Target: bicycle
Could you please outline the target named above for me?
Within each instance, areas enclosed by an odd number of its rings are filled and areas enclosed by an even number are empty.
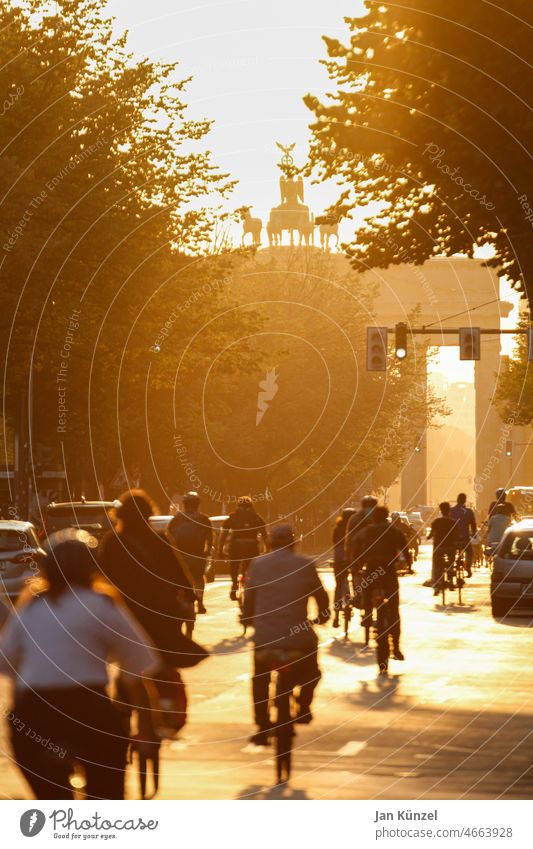
[[[348,576],[344,577],[342,585],[341,596],[339,600],[341,603],[341,610],[343,615],[344,625],[344,639],[347,640],[348,638],[350,623],[353,613],[352,598],[351,596]]]
[[[292,752],[294,733],[294,699],[293,690],[296,685],[293,674],[294,663],[306,656],[301,651],[286,649],[256,649],[256,659],[262,668],[270,669],[271,674],[276,673],[274,696],[270,703],[270,709],[275,706],[276,712],[276,721],[272,725],[269,735],[275,737],[276,747],[275,766],[277,784],[287,784],[290,779],[292,767]]]
[[[389,599],[385,597],[385,593],[383,588],[379,587],[372,590],[372,599],[373,609],[376,608],[376,631],[377,653],[377,660],[379,668],[379,675],[386,675],[388,672],[388,664],[390,656],[390,648],[389,641],[391,626],[389,611]]]

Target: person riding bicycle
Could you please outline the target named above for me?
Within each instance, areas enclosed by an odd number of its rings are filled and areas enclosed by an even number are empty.
[[[457,525],[455,520],[450,517],[451,508],[450,503],[446,501],[439,504],[441,516],[433,521],[427,539],[433,539],[432,575],[430,584],[433,588],[433,593],[436,597],[441,589],[443,580],[448,580],[455,560],[456,551],[458,547],[457,538]],[[449,579],[449,588],[454,590],[453,581]]]
[[[335,579],[334,606],[334,614],[332,626],[335,628],[339,626],[339,610],[342,605],[343,591],[343,587],[348,571],[345,555],[345,538],[348,521],[356,511],[354,508],[344,508],[340,516],[337,518],[333,533],[333,567]]]
[[[492,501],[489,507],[488,520],[495,512],[497,507],[503,507],[504,513],[511,519],[516,519],[518,518],[516,510],[511,502],[507,501],[506,489],[502,488],[498,488],[496,491],[496,500]]]
[[[511,519],[508,512],[505,508],[504,504],[498,504],[488,520],[488,530],[485,544],[488,551],[489,556],[491,556],[501,541],[504,533],[511,523]]]
[[[360,585],[362,565],[359,561],[358,556],[358,546],[356,539],[359,532],[372,521],[372,512],[379,502],[375,497],[366,495],[362,498],[360,510],[352,515],[347,524],[345,539],[345,554],[346,564],[351,572],[356,606],[362,607],[362,593],[358,588]]]
[[[318,664],[318,640],[312,624],[324,624],[330,618],[329,597],[318,575],[314,561],[309,557],[295,552],[295,537],[291,525],[281,524],[274,527],[271,534],[271,551],[252,560],[246,580],[242,624],[254,626],[254,672],[252,683],[255,721],[259,731],[250,739],[257,745],[266,745],[271,726],[268,709],[271,668],[265,660],[265,650],[283,649],[301,652],[301,657],[291,665],[292,681],[300,690],[297,700],[298,712],[294,721],[305,725],[312,721],[311,709],[314,692],[321,676]],[[308,619],[308,603],[311,598],[315,600],[319,616],[314,620]]]
[[[182,503],[182,511],[177,513],[170,523],[168,530],[170,537],[174,543],[179,557],[188,569],[190,573],[195,594],[198,614],[203,614],[207,612],[203,602],[205,583],[205,572],[206,562],[211,550],[213,538],[213,532],[209,518],[199,511],[200,499],[197,492],[190,491],[184,495]]]
[[[472,509],[466,506],[467,497],[465,493],[459,493],[457,497],[457,503],[450,509],[450,516],[456,523],[456,537],[458,552],[465,554],[465,570],[467,577],[472,577],[473,553],[471,542],[471,537],[477,532],[477,527],[475,515]]]
[[[387,674],[390,652],[389,640],[392,643],[392,654],[396,660],[405,660],[400,647],[401,624],[399,606],[399,584],[397,570],[397,563],[405,544],[404,535],[388,522],[389,512],[385,506],[376,506],[372,511],[372,522],[361,530],[356,536],[354,541],[359,561],[365,564],[364,583],[364,595],[365,617],[371,619],[376,596],[381,598],[380,604],[385,606],[381,611],[386,613],[387,626],[383,632],[378,631],[377,644],[377,658],[380,674]]]
[[[236,511],[230,514],[223,524],[218,547],[218,556],[223,557],[224,546],[228,535],[231,531],[229,546],[229,552],[231,581],[230,600],[237,600],[239,569],[245,575],[249,562],[260,554],[258,536],[262,538],[265,550],[267,549],[267,537],[265,521],[254,509],[252,499],[248,496],[243,496],[238,499]]]
[[[413,560],[410,549],[412,545],[413,534],[416,537],[416,533],[410,524],[403,519],[398,511],[392,511],[390,515],[391,525],[397,529],[403,536],[405,540],[405,546],[402,552],[405,561],[407,565],[407,571],[411,574],[415,574],[412,565]]]

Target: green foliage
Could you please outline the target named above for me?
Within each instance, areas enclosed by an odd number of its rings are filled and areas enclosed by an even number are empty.
[[[216,361],[206,382],[204,427],[209,446],[199,457],[196,469],[207,491],[259,495],[268,490],[273,494],[275,511],[286,513],[315,509],[320,521],[354,492],[391,485],[425,430],[443,410],[441,403],[426,387],[426,352],[422,345],[410,346],[410,355],[402,364],[391,355],[386,375],[366,372],[366,325],[374,321],[373,306],[375,290],[352,272],[343,258],[317,252],[272,252],[258,255],[236,267],[230,293],[245,308],[251,309],[259,317],[261,330],[248,342],[255,353],[256,368],[233,380],[230,397],[229,417],[222,411],[227,427],[213,436],[221,415],[219,387],[223,378]],[[265,381],[276,387],[257,425],[259,393]]]
[[[498,375],[496,394],[496,401],[500,409],[501,414],[505,421],[509,421],[517,425],[527,425],[533,423],[533,364],[528,361],[528,338],[525,333],[518,337],[518,342],[512,356],[507,363],[507,368]]]
[[[5,379],[12,420],[16,415],[19,393],[32,365],[35,377],[34,440],[52,447],[58,460],[65,451],[70,474],[108,480],[120,463],[144,463],[151,453],[146,430],[145,400],[148,388],[158,416],[172,416],[172,406],[164,408],[166,394],[176,381],[175,359],[183,342],[206,322],[215,302],[221,299],[232,258],[215,243],[222,222],[217,206],[233,185],[228,176],[219,172],[204,149],[210,122],[189,120],[184,97],[187,80],[179,81],[175,65],[135,59],[127,50],[124,36],[116,38],[98,0],[65,0],[54,5],[40,0],[25,0],[16,6],[0,0],[3,25],[0,34],[0,88],[6,95],[0,127],[0,298]],[[200,359],[236,329],[223,321],[215,329],[207,326],[194,355]],[[176,314],[166,342],[158,353],[150,350],[172,312]],[[58,389],[64,389],[67,409],[63,428],[58,418]],[[185,392],[193,363],[179,373],[178,390]]]
[[[532,10],[529,4],[514,0],[503,3],[456,0],[414,0],[408,4],[370,3],[365,17],[346,19],[350,31],[347,43],[325,37],[329,59],[324,62],[335,88],[325,101],[309,94],[305,101],[318,120],[312,125],[311,165],[319,179],[333,177],[344,188],[333,213],[347,216],[354,207],[379,204],[368,210],[370,216],[348,249],[356,268],[382,267],[401,262],[420,264],[435,254],[473,254],[474,245],[492,244],[495,252],[489,264],[508,276],[514,285],[531,295],[533,274],[533,174],[530,153],[533,119],[530,68]]]

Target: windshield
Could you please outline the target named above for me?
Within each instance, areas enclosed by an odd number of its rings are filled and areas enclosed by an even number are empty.
[[[34,535],[31,530],[18,530],[2,528],[0,531],[0,551],[4,552],[9,551],[18,551],[23,549],[24,545],[30,545],[35,547],[37,543]]]

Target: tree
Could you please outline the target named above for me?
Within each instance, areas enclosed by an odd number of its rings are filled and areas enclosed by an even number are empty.
[[[357,268],[381,267],[404,262],[419,264],[437,254],[473,254],[475,245],[491,244],[495,252],[489,263],[530,296],[533,292],[533,170],[531,166],[530,140],[533,130],[533,97],[530,81],[532,8],[519,0],[492,3],[485,0],[414,0],[407,4],[370,3],[365,17],[346,19],[350,33],[348,43],[325,37],[329,58],[325,63],[335,89],[325,102],[310,94],[304,99],[317,118],[312,127],[310,163],[318,179],[335,178],[344,189],[332,211],[336,215],[348,215],[356,207],[367,207],[368,218],[347,250]]]
[[[261,253],[235,268],[231,292],[242,308],[255,310],[261,321],[261,329],[250,342],[256,355],[256,368],[232,381],[231,394],[221,393],[218,366],[214,363],[206,386],[205,433],[210,434],[221,415],[221,396],[230,402],[227,432],[219,431],[220,441],[211,437],[209,449],[204,451],[199,474],[202,481],[216,479],[214,490],[237,495],[248,491],[259,500],[262,492],[272,493],[274,513],[316,515],[316,523],[329,522],[331,512],[356,495],[377,486],[385,487],[393,482],[424,431],[444,408],[426,384],[426,347],[413,344],[405,361],[396,361],[391,350],[387,373],[371,373],[366,370],[366,325],[373,322],[374,287],[354,273],[342,257],[306,250]]]
[[[533,372],[532,363],[528,361],[528,338],[527,334],[518,335],[518,341],[512,357],[507,360],[507,366],[501,373],[498,378],[496,393],[496,402],[500,408],[500,412],[505,421],[517,425],[527,425],[533,423]],[[527,326],[522,323],[522,330]]]
[[[125,36],[116,38],[98,0],[64,0],[54,5],[42,0],[24,0],[16,5],[0,0],[3,24],[0,34],[0,86],[6,94],[0,131],[0,296],[4,377],[11,420],[16,422],[21,391],[31,370],[34,376],[34,436],[56,460],[65,455],[71,480],[85,476],[106,481],[119,466],[149,462],[151,446],[147,443],[145,407],[146,389],[163,400],[175,381],[174,359],[181,343],[205,322],[216,301],[225,299],[223,283],[231,267],[231,255],[212,247],[220,216],[217,207],[234,183],[216,168],[203,146],[210,122],[189,120],[184,96],[187,80],[179,80],[175,65],[136,59],[127,52]],[[226,321],[213,330],[208,324],[194,353],[200,359],[236,329]],[[179,373],[178,389],[185,393],[192,365]]]

